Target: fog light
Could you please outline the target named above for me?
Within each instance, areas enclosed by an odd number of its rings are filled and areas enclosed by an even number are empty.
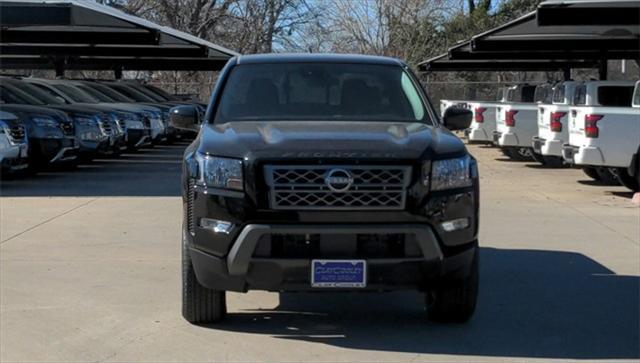
[[[442,229],[447,232],[450,232],[467,228],[469,225],[469,219],[467,218],[459,218],[461,219],[457,219],[444,222],[441,225]]]
[[[200,218],[200,227],[206,229],[212,230],[213,232],[218,233],[229,234],[235,226],[231,222],[212,219],[204,218]]]

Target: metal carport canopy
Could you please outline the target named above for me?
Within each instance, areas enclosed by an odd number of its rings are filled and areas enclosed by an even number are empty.
[[[228,59],[239,54],[231,50],[180,31],[159,25],[125,13],[119,10],[90,1],[74,0],[1,0],[0,5],[0,69],[31,69],[54,68],[59,71],[64,69],[111,70],[220,70]]]
[[[422,62],[417,67],[422,71],[450,71],[551,70],[566,70],[570,68],[580,68],[605,67],[607,59],[640,59],[640,19],[634,24],[627,24],[634,19],[627,18],[624,24],[590,25],[564,25],[538,26],[537,12],[532,12],[513,21],[473,37],[471,40],[459,43],[449,49],[447,53]],[[640,1],[620,0],[626,10],[640,12]],[[566,1],[562,6],[567,9],[577,9],[568,4],[576,1]],[[553,4],[559,4],[559,1],[541,3],[540,8]],[[619,10],[618,2],[606,2]],[[603,2],[587,1],[594,6]]]
[[[636,25],[640,24],[640,2],[637,0],[618,0],[614,1],[592,0],[549,0],[541,4],[537,12],[537,17],[538,25],[544,26],[549,25]]]
[[[573,68],[595,68],[600,62],[593,60],[556,60],[534,59],[495,59],[473,60],[456,60],[450,59],[446,53],[423,62],[418,65],[418,70],[422,72],[437,71],[555,71]]]

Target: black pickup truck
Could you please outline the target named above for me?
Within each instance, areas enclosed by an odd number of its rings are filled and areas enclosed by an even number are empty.
[[[226,315],[225,291],[387,291],[409,289],[425,292],[427,316],[436,321],[465,322],[475,310],[478,287],[478,219],[479,189],[477,164],[458,137],[449,131],[466,129],[472,120],[469,110],[450,108],[441,122],[424,89],[406,64],[396,59],[369,56],[304,54],[300,55],[255,55],[232,58],[220,74],[203,121],[193,106],[177,106],[170,111],[173,127],[200,131],[196,139],[185,151],[183,167],[183,316],[191,323],[217,322]]]

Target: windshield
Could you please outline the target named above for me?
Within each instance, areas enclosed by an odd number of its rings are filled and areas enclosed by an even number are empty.
[[[246,120],[305,120],[328,121],[348,120],[355,121],[388,121],[411,122],[419,121],[432,124],[418,90],[412,79],[401,67],[395,66],[364,64],[276,63],[274,64],[253,64],[236,66],[232,71],[226,83],[215,118],[215,123]]]
[[[53,84],[52,87],[62,92],[70,98],[75,102],[84,103],[99,103],[99,100],[80,90],[72,86],[64,84]]]
[[[632,104],[632,99],[634,88],[633,84],[628,86],[600,86],[597,90],[598,104],[602,106],[617,107],[630,107]]]
[[[38,102],[37,104],[44,105],[63,105],[67,103],[59,97],[54,96],[49,93],[44,91],[30,83],[16,80],[12,80],[7,83],[10,83],[12,87],[14,87],[25,93]]]
[[[168,100],[164,98],[149,90],[143,86],[137,83],[135,84],[129,84],[128,86],[143,94],[151,99],[156,102],[165,102]]]
[[[77,88],[86,93],[97,99],[101,102],[106,103],[114,103],[115,101],[111,98],[104,94],[92,88],[88,87],[84,85],[76,85]]]
[[[0,100],[4,103],[16,104],[39,105],[44,105],[44,103],[38,100],[14,87],[3,82],[0,86]]]
[[[136,102],[149,102],[153,103],[155,101],[142,93],[131,87],[125,85],[117,84],[111,84],[106,85],[109,87],[121,93],[130,98]]]
[[[116,91],[111,88],[101,84],[97,83],[85,83],[84,86],[95,90],[106,95],[107,96],[117,102],[131,103],[135,102],[135,101],[119,92]]]
[[[162,89],[152,85],[143,85],[143,87],[144,87],[164,98],[168,101],[180,101],[180,99],[174,96],[167,92]]]

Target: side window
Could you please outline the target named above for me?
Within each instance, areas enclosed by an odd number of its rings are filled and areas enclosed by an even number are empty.
[[[574,105],[578,106],[587,104],[586,103],[586,85],[581,85],[576,87],[574,98]]]
[[[402,89],[404,93],[411,106],[415,120],[422,120],[424,116],[424,108],[421,100],[419,95],[410,78],[403,71],[401,78],[401,83]]]

